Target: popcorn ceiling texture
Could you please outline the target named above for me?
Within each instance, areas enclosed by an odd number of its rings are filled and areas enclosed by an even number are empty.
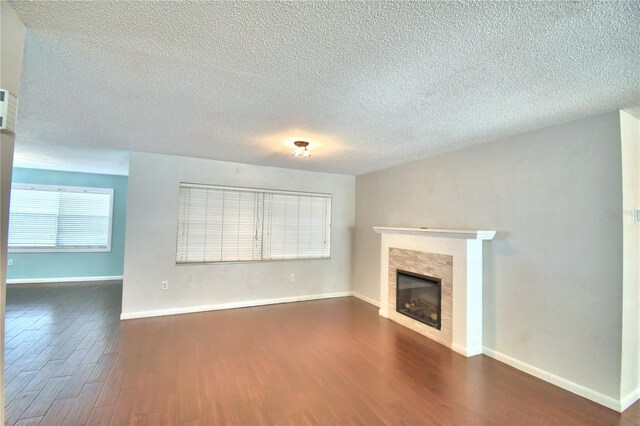
[[[504,2],[500,3],[402,2],[93,2],[12,1],[13,6],[28,27],[17,139],[18,159],[68,157],[74,149],[104,148],[104,158],[130,150],[153,152],[356,175],[444,152],[611,110],[640,104],[640,2]],[[286,137],[309,137],[313,156],[308,161],[290,157]]]

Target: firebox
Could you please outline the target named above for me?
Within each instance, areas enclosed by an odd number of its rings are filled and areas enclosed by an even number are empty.
[[[436,278],[401,270],[396,270],[396,310],[400,313],[439,330],[441,329],[441,280]]]

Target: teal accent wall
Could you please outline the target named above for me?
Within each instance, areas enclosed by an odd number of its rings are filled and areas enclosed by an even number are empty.
[[[13,168],[13,183],[23,183],[89,187],[114,188],[114,197],[111,252],[79,253],[71,252],[63,253],[15,253],[9,252],[8,259],[14,261],[13,265],[7,268],[7,279],[26,279],[119,276],[123,276],[125,228],[128,177],[122,176],[19,168]]]

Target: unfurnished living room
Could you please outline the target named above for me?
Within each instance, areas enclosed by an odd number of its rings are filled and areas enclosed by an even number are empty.
[[[0,0],[0,107],[1,423],[11,426],[44,425],[640,425],[640,1],[439,2],[435,1],[54,1]]]

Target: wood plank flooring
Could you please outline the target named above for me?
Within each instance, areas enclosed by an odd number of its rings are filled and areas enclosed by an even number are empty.
[[[640,403],[621,415],[484,356],[467,359],[377,315],[377,308],[352,297],[120,322],[121,283],[84,285],[8,286],[7,301],[5,393],[7,425],[104,425],[313,424],[510,424],[568,425],[573,424],[624,425],[640,424]]]

